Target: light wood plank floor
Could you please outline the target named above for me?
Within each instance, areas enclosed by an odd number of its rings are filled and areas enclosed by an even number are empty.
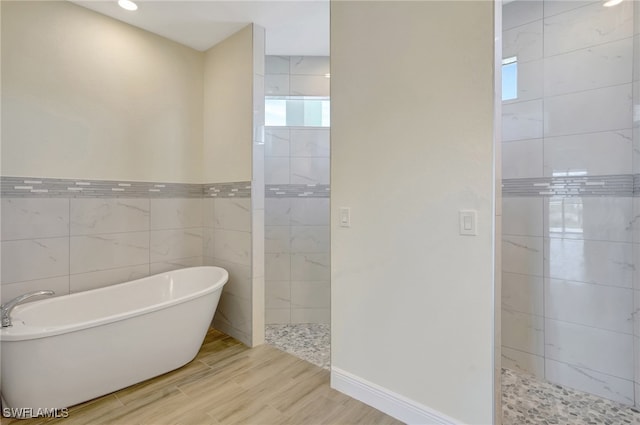
[[[255,348],[249,348],[232,338],[211,328],[196,359],[180,369],[71,408],[66,419],[41,418],[25,420],[1,418],[2,425],[62,424],[67,425],[109,424],[136,425],[148,424],[197,425],[243,424],[269,425],[361,424],[402,424],[396,420],[362,403],[329,388],[329,372],[265,344]]]

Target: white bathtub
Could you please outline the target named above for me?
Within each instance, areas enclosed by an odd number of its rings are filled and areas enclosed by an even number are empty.
[[[0,329],[1,371],[1,389],[3,413],[20,411],[37,412],[47,409],[63,409],[181,367],[192,360],[200,348],[215,311],[224,285],[228,279],[228,271],[217,267],[194,267],[169,272],[99,289],[24,304],[15,308],[11,315],[14,326]]]

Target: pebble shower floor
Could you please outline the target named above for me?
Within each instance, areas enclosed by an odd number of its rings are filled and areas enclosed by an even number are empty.
[[[599,397],[539,380],[531,376],[511,370],[502,369],[502,391],[503,425],[548,425],[552,424],[563,425],[640,425],[640,412],[634,408],[603,399]],[[325,369],[329,369],[330,349],[329,324],[289,324],[285,325],[267,325],[266,336],[267,343]]]

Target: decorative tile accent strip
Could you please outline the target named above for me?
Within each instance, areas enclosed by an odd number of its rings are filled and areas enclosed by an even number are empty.
[[[633,177],[633,196],[636,197],[640,196],[640,174],[634,174]]]
[[[591,197],[608,196],[625,197],[640,196],[640,175],[627,175],[565,176],[543,177],[538,178],[502,179],[502,197],[538,197],[542,196],[549,197]]]
[[[146,197],[159,198],[199,198],[216,195],[220,197],[251,197],[250,182],[241,182],[214,184],[195,184],[119,181],[61,179],[1,176],[0,197],[18,197],[89,198],[111,198],[115,197],[128,198],[142,198]]]
[[[251,195],[251,182],[248,181],[244,182],[221,183],[209,184],[204,184],[203,189],[204,197],[233,198],[249,198]]]
[[[303,197],[326,198],[330,197],[330,185],[324,184],[284,184],[282,185],[270,184],[265,186],[265,198],[294,198]]]

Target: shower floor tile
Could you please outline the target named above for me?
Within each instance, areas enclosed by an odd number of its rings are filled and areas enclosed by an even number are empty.
[[[502,391],[503,425],[582,425],[586,424],[607,425],[640,425],[640,412],[631,407],[603,399],[597,396],[574,390],[550,383],[538,380],[534,377],[511,370],[502,369]],[[286,325],[267,325],[266,330],[266,343],[325,369],[329,369],[330,359],[330,326],[322,324],[288,324]]]
[[[622,425],[627,424],[640,425],[640,413],[633,408],[586,393],[538,380],[534,377],[507,369],[502,369],[502,391],[503,425],[549,424],[570,425],[596,424],[601,425]]]
[[[279,349],[325,369],[329,369],[330,359],[330,328],[328,324],[284,324],[280,325],[266,325],[265,335],[266,343]]]

